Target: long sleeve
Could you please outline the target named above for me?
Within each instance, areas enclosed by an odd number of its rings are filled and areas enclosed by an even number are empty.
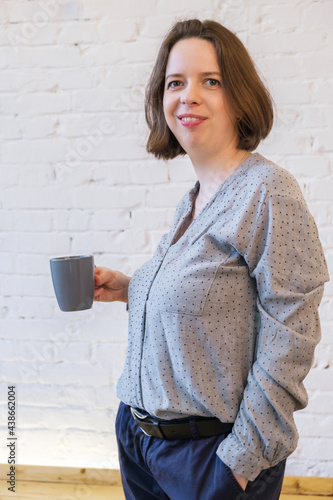
[[[219,448],[217,454],[227,465],[250,480],[254,480],[261,470],[273,466],[291,454],[296,448],[298,437],[292,413],[307,406],[307,394],[302,383],[312,365],[315,347],[320,339],[320,328],[318,309],[323,293],[323,283],[328,280],[327,268],[314,221],[302,198],[279,194],[266,196],[259,215],[253,222],[251,234],[246,243],[239,242],[239,251],[244,255],[250,274],[256,281],[257,292],[258,332],[253,365],[248,374],[246,385],[232,432]]]

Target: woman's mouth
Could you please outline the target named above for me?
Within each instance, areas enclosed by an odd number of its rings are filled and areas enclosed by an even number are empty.
[[[188,127],[192,127],[196,126],[200,124],[208,118],[202,116],[196,115],[185,114],[183,115],[179,115],[178,118],[183,126]]]

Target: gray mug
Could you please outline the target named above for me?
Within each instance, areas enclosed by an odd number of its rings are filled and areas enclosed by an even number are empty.
[[[76,311],[88,309],[92,307],[94,295],[94,257],[91,255],[82,255],[78,256],[70,256],[50,259],[50,263],[52,279],[55,292],[59,307],[63,311]]]

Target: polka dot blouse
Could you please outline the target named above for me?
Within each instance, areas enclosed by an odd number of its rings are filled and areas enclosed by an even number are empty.
[[[124,403],[143,409],[162,419],[175,419],[190,415],[215,416],[225,422],[234,422],[233,430],[216,452],[226,464],[251,480],[262,470],[278,463],[295,449],[298,437],[293,418],[293,411],[306,407],[307,395],[302,382],[311,367],[315,347],[320,337],[318,308],[323,292],[323,283],[328,280],[327,269],[316,226],[294,177],[256,152],[250,156],[219,188],[191,225],[183,232],[199,188],[199,182],[183,198],[177,207],[173,227],[161,240],[152,258],[135,272],[129,286],[129,329],[128,352],[125,367],[117,387],[118,396]]]

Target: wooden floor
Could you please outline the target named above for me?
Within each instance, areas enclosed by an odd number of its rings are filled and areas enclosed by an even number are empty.
[[[11,492],[7,492],[0,493],[0,500],[14,499],[17,500],[35,500],[39,499],[50,500],[77,500],[81,499],[88,500],[123,500],[125,499],[121,486],[78,485],[50,483],[24,482],[20,482],[15,493]],[[319,500],[332,499],[332,496],[328,497],[308,495],[288,495],[282,494],[279,500]]]
[[[98,469],[86,469],[62,467],[28,466],[17,466],[15,486],[15,492],[9,491],[6,476],[8,472],[8,465],[0,465],[0,500],[35,500],[39,499],[44,500],[121,500],[125,499],[122,489],[118,470]],[[279,500],[324,500],[333,498],[333,478],[285,477],[282,494]]]

